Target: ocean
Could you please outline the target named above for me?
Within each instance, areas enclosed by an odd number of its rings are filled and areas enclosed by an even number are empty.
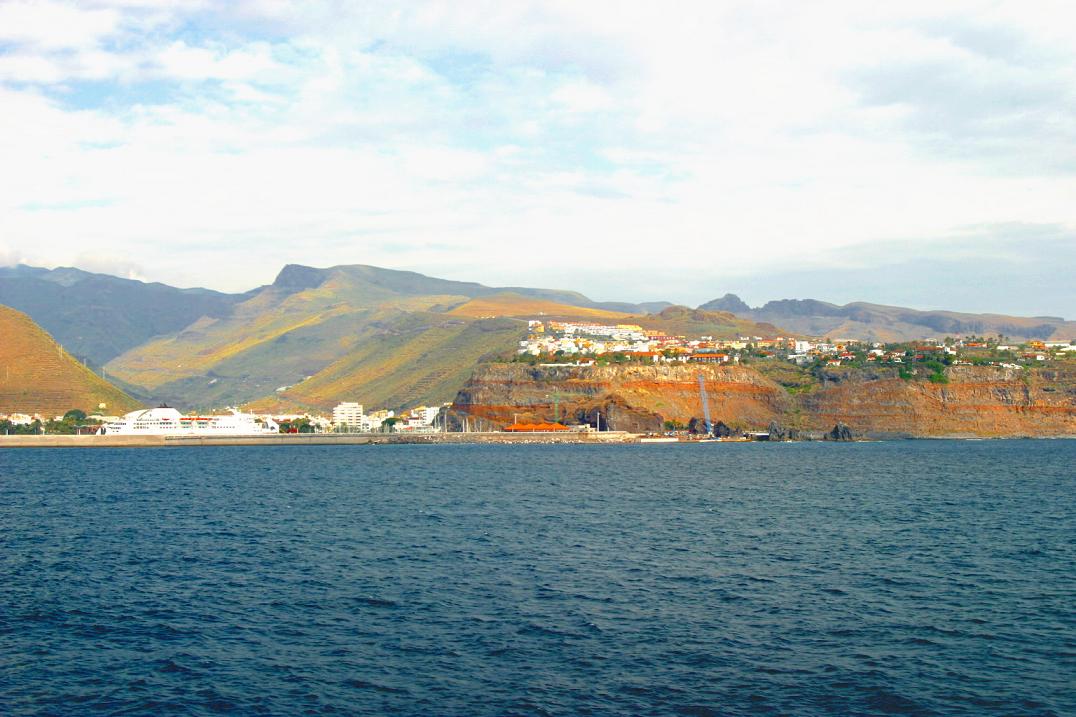
[[[1076,701],[1076,440],[820,444],[342,446],[119,449],[0,449],[0,715],[385,715],[1075,715]]]

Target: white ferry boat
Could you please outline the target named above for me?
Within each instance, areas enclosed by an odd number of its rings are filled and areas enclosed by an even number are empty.
[[[240,436],[274,434],[279,433],[279,425],[270,419],[260,420],[249,414],[242,413],[234,409],[230,414],[203,416],[184,416],[176,409],[165,406],[155,408],[138,410],[125,414],[121,420],[107,423],[98,430],[98,435],[205,435]]]

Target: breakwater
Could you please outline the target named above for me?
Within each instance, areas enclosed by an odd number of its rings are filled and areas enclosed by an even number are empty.
[[[0,436],[0,448],[74,448],[240,446],[365,445],[394,444],[519,444],[542,443],[573,444],[602,444],[635,442],[638,438],[634,434],[618,431],[597,432],[549,432],[521,433],[487,432],[408,434],[373,433],[369,434],[344,434],[330,433],[245,436],[119,435],[34,435]]]

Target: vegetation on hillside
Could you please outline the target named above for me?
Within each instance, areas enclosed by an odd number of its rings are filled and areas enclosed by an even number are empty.
[[[132,410],[139,405],[136,401],[71,356],[25,314],[5,306],[0,307],[0,413],[36,413],[48,416],[61,415],[73,406],[79,406],[116,413]]]

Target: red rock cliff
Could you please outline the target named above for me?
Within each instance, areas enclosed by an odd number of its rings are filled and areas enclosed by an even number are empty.
[[[750,367],[633,364],[585,367],[546,367],[499,363],[480,366],[456,398],[454,408],[500,426],[519,421],[554,420],[593,423],[600,412],[603,427],[639,432],[659,430],[664,419],[685,423],[703,416],[697,376],[704,376],[712,419],[744,430],[764,430],[770,423],[814,433],[826,432],[839,422],[849,425],[855,434],[870,436],[1076,436],[1076,371],[1021,370],[990,367],[952,367],[947,370],[948,384],[901,380],[894,371],[866,369],[824,373],[814,389],[794,395]]]

